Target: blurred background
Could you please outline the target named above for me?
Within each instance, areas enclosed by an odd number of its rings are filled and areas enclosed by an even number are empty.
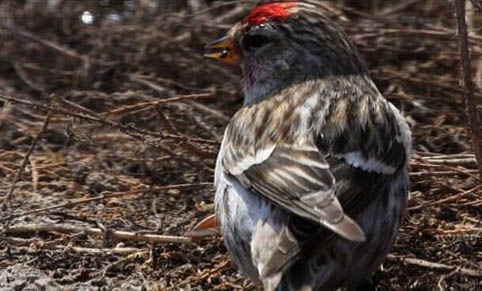
[[[140,234],[158,234],[182,237],[198,222],[213,212],[213,171],[215,159],[224,128],[243,102],[238,69],[203,58],[202,53],[205,44],[221,35],[257,4],[271,1],[150,0],[1,0],[0,5],[0,203],[9,204],[0,214],[0,287],[9,290],[22,286],[52,290],[248,290],[259,290],[231,267],[220,236],[207,236],[190,243],[155,243],[140,239],[121,239],[112,232],[123,231]],[[465,111],[456,33],[456,17],[453,1],[428,0],[317,1],[327,15],[342,26],[360,50],[380,91],[403,112],[413,130],[412,193],[407,217],[393,251],[381,269],[374,274],[373,280],[380,290],[482,290],[481,187],[477,173]],[[482,42],[480,2],[467,0],[467,19],[476,99],[482,104]],[[34,142],[30,157],[24,158]],[[102,235],[87,231],[96,228]]]

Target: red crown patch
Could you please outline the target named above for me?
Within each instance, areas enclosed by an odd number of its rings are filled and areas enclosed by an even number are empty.
[[[287,2],[285,3],[273,3],[261,5],[256,7],[252,9],[244,20],[244,22],[254,25],[259,25],[264,23],[270,20],[280,20],[288,18],[291,14],[289,9],[298,5],[298,2]]]

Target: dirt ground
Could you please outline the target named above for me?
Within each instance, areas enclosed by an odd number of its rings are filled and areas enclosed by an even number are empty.
[[[6,207],[0,210],[0,290],[260,290],[232,268],[219,235],[193,240],[184,236],[194,225],[213,212],[213,171],[216,154],[224,128],[242,101],[238,70],[202,58],[202,47],[242,18],[257,1],[164,0],[73,1],[61,0],[5,0],[0,2],[0,202]],[[453,1],[427,0],[375,0],[367,1],[339,0],[322,2],[327,14],[342,25],[360,49],[381,92],[403,112],[410,124],[414,136],[411,178],[412,189],[406,218],[392,252],[372,278],[379,290],[482,290],[482,189],[470,140],[461,85]],[[475,6],[468,3],[467,18],[477,101],[482,105],[482,56],[481,12]]]

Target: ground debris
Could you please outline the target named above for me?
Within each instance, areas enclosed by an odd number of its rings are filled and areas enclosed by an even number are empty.
[[[214,192],[212,185],[216,153],[227,122],[241,104],[242,95],[237,71],[202,58],[202,47],[243,16],[257,1],[52,1],[24,0],[0,2],[0,37],[3,43],[0,52],[0,204],[9,202],[0,217],[0,289],[49,290],[260,290],[232,268],[221,238],[212,230],[207,237],[184,237],[196,224],[212,214]],[[339,0],[323,2],[327,13],[341,24],[360,49],[382,94],[403,111],[413,130],[412,187],[408,213],[393,250],[388,259],[374,275],[373,280],[380,290],[481,290],[482,251],[482,187],[470,141],[460,79],[454,11],[450,1],[360,1]],[[476,28],[482,26],[482,14],[468,7],[467,14],[469,44],[474,67],[475,99],[482,103],[482,37]],[[56,97],[54,104],[47,105],[53,93]]]

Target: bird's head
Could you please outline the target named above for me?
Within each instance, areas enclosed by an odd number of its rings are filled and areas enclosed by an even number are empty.
[[[268,3],[253,8],[245,18],[230,29],[226,36],[207,45],[205,49],[205,56],[229,63],[234,65],[239,64],[242,70],[243,84],[245,96],[245,104],[257,103],[271,96],[288,87],[305,81],[319,79],[334,75],[345,75],[366,74],[366,68],[357,50],[341,29],[329,19],[323,15],[320,8],[313,5],[301,2]]]

